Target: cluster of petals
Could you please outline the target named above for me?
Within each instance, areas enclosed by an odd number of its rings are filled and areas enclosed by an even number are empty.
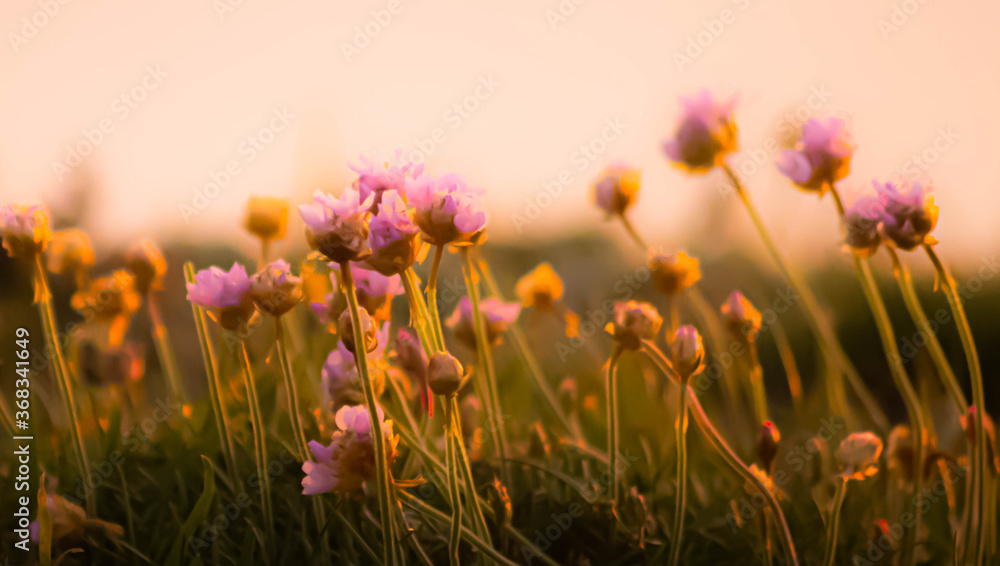
[[[338,410],[335,417],[337,431],[333,433],[331,444],[327,446],[315,441],[308,443],[314,458],[303,463],[303,472],[307,475],[302,479],[303,494],[312,495],[330,492],[349,493],[360,489],[366,481],[372,480],[375,475],[375,446],[372,436],[369,412],[364,406],[345,406]],[[385,420],[382,410],[378,408],[378,417],[381,422],[381,429],[386,442],[384,443],[389,463],[393,462],[399,437],[393,434],[393,421]]]

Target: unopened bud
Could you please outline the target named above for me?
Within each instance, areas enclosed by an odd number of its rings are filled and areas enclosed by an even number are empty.
[[[433,393],[444,396],[456,393],[462,384],[464,372],[462,365],[454,356],[446,352],[436,352],[430,358],[427,369],[428,383]]]

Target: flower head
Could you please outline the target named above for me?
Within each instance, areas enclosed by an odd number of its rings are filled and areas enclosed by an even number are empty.
[[[231,331],[246,331],[255,318],[256,312],[251,291],[252,284],[243,266],[235,262],[229,272],[214,266],[209,269],[199,271],[195,276],[195,283],[187,283],[187,298],[192,302],[209,310],[209,316],[224,328]]]
[[[313,203],[308,205],[300,205],[299,210],[306,227],[307,240],[312,248],[322,253],[333,262],[359,261],[368,257],[370,250],[368,241],[370,208],[374,198],[371,194],[366,199],[361,200],[358,191],[347,187],[339,198],[335,198],[318,190],[313,195]]]
[[[521,302],[522,307],[534,307],[543,310],[552,310],[555,303],[562,298],[564,290],[563,282],[549,263],[541,263],[535,269],[521,277],[516,284],[515,291]]]
[[[460,362],[452,355],[445,351],[433,353],[428,362],[427,374],[429,387],[435,394],[445,396],[456,394],[463,382],[464,370]]]
[[[681,97],[682,113],[680,123],[673,137],[663,142],[663,149],[668,158],[679,166],[693,173],[705,173],[724,163],[725,156],[737,149],[737,128],[733,120],[733,107],[735,100],[719,101],[707,90],[702,90],[695,97]]]
[[[621,215],[636,202],[641,185],[641,171],[631,167],[623,161],[614,161],[605,168],[598,176],[593,185],[593,189],[595,202],[599,208],[606,212],[607,216]]]
[[[26,206],[18,205],[0,205],[0,234],[3,240],[3,246],[11,257],[33,258],[36,254],[45,251],[52,237],[49,227],[48,215],[41,205]]]
[[[855,253],[862,257],[870,257],[876,253],[882,241],[882,220],[884,213],[882,204],[878,199],[868,196],[861,196],[845,212],[844,218],[845,232],[845,242]]]
[[[702,363],[705,353],[702,338],[696,329],[690,325],[685,325],[676,330],[670,344],[672,362],[675,369],[684,380],[702,370]]]
[[[269,264],[251,278],[251,296],[258,309],[262,312],[275,317],[283,315],[297,305],[301,297],[301,279],[292,275],[289,263],[279,259]]]
[[[371,434],[371,424],[368,410],[363,406],[344,406],[337,411],[335,419],[338,430],[333,433],[331,445],[326,446],[314,441],[309,443],[312,452],[315,456],[315,460],[306,461],[302,466],[306,476],[302,481],[303,495],[312,495],[329,492],[347,493],[360,489],[365,481],[373,480],[375,473],[375,447]],[[378,415],[385,440],[384,445],[388,464],[393,461],[397,452],[398,436],[393,435],[393,422],[385,420],[380,407]]]
[[[762,324],[762,315],[742,293],[738,290],[731,293],[721,308],[721,314],[732,335],[746,342],[754,342]]]
[[[372,211],[374,213],[382,201],[384,194],[389,191],[403,192],[406,179],[419,177],[423,172],[424,164],[415,164],[404,159],[402,150],[397,150],[391,160],[379,161],[364,155],[360,156],[361,165],[349,164],[349,167],[359,175],[352,185],[354,189],[358,191],[362,200],[367,200],[369,196],[373,196]]]
[[[488,344],[499,343],[501,335],[517,317],[520,311],[520,305],[516,303],[505,303],[495,298],[487,298],[479,302],[480,309],[486,328],[486,340]],[[475,320],[471,302],[468,297],[463,297],[455,310],[446,321],[446,325],[452,329],[458,339],[472,349],[476,349],[475,328]]]
[[[134,275],[137,289],[143,296],[151,290],[158,290],[162,288],[163,280],[167,270],[167,264],[159,248],[151,240],[141,240],[128,249],[126,253],[125,262],[127,269]]]
[[[344,342],[339,342],[337,348],[330,352],[326,360],[321,373],[322,385],[334,412],[338,411],[343,405],[364,404],[364,395],[357,368],[354,354],[348,350]],[[367,355],[370,366],[370,375],[376,396],[380,395],[384,387],[384,371],[380,364],[388,338],[388,324],[384,324],[377,332],[379,336],[375,350]]]
[[[379,193],[380,202],[377,206],[377,213],[371,220],[369,227],[369,246],[371,250],[371,256],[367,258],[366,263],[381,274],[388,276],[397,275],[407,269],[415,262],[420,248],[419,229],[414,222],[413,211],[407,208],[405,201],[397,190],[387,190]]]
[[[642,340],[652,340],[659,331],[663,321],[657,310],[649,303],[630,300],[628,302],[615,302],[613,323],[609,323],[609,330],[620,347],[629,350],[639,350],[642,346]]]
[[[794,149],[782,151],[777,163],[779,171],[802,189],[822,192],[830,185],[847,176],[850,170],[850,161],[855,148],[843,121],[838,118],[830,117],[824,120],[810,119],[803,125],[801,138]]]
[[[286,198],[266,196],[251,196],[248,201],[245,215],[243,221],[243,227],[250,233],[264,241],[274,241],[283,239],[286,234],[289,210],[289,202]]]
[[[875,474],[878,470],[878,460],[883,448],[883,443],[877,435],[869,432],[862,433],[852,433],[846,439],[842,441],[835,454],[836,459],[844,470],[841,476],[846,480],[862,480]]]
[[[51,243],[46,256],[48,270],[57,274],[72,274],[84,271],[95,264],[94,251],[88,235],[80,229],[71,228],[52,233]]]
[[[398,275],[386,276],[377,271],[366,269],[352,262],[350,268],[359,305],[366,310],[374,320],[379,322],[388,320],[390,316],[392,298],[406,292]],[[311,303],[312,309],[329,331],[335,332],[338,319],[347,307],[346,299],[341,289],[337,276],[339,265],[330,264],[336,270],[330,274],[334,291],[326,295],[324,302]]]
[[[71,307],[88,320],[105,326],[109,331],[109,343],[118,345],[123,338],[132,315],[140,308],[142,299],[135,287],[135,277],[126,270],[117,270],[108,276],[92,280],[86,289],[78,290],[71,298]]]
[[[928,188],[918,182],[906,183],[898,186],[891,181],[883,184],[874,183],[881,203],[884,208],[881,218],[885,234],[900,249],[911,250],[922,244],[933,244],[937,242],[930,234],[936,224],[938,216],[938,208],[934,203],[933,195],[928,192]]]
[[[406,200],[415,208],[415,221],[423,233],[424,240],[435,245],[445,245],[450,244],[461,245],[480,242],[488,221],[488,214],[485,208],[484,193],[481,189],[469,187],[463,179],[453,173],[437,177],[423,175],[415,179],[407,178],[405,184]]]
[[[652,278],[658,290],[669,296],[675,296],[701,279],[701,274],[698,260],[682,251],[672,254],[654,252],[649,260],[649,264]]]
[[[757,453],[758,459],[765,469],[771,470],[774,460],[778,452],[778,448],[780,440],[780,433],[777,427],[770,421],[765,421],[761,428],[757,443]]]

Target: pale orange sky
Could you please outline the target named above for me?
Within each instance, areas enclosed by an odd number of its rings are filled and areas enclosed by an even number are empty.
[[[611,159],[625,158],[644,169],[644,188],[635,221],[658,240],[683,245],[708,209],[721,198],[712,186],[722,177],[690,178],[666,164],[659,148],[678,114],[677,97],[703,87],[739,97],[737,114],[744,151],[737,164],[787,126],[782,117],[812,100],[818,115],[848,113],[860,148],[844,190],[868,188],[872,179],[902,168],[912,155],[927,151],[941,213],[937,234],[947,256],[972,260],[997,248],[1000,174],[1000,46],[994,29],[1000,10],[995,2],[852,0],[824,3],[765,0],[714,0],[685,3],[579,0],[482,2],[265,0],[62,0],[4,0],[0,5],[0,125],[0,202],[58,198],[61,183],[52,164],[66,161],[67,148],[84,140],[83,130],[107,129],[91,158],[107,196],[92,221],[97,241],[109,244],[152,233],[245,240],[236,225],[248,194],[286,194],[300,201],[317,185],[342,185],[352,178],[345,162],[370,149],[415,151],[422,139],[438,137],[427,163],[431,171],[455,170],[488,190],[493,239],[518,237],[513,217],[565,170],[573,179],[521,234],[542,239],[601,219],[589,202],[588,181]],[[812,243],[837,238],[830,204],[796,191],[776,173],[770,155],[748,183],[765,216],[790,253],[804,255]],[[187,223],[179,208],[231,163],[237,173],[219,195]],[[605,132],[612,139],[604,151],[588,159],[577,151]],[[251,151],[248,139],[270,124],[282,128]],[[699,39],[706,46],[681,65],[676,58]],[[378,34],[345,51],[365,27]],[[477,94],[464,115],[451,107]],[[49,4],[60,6],[53,16],[41,15]],[[555,22],[560,5],[568,15]],[[897,30],[887,28],[895,11]],[[610,120],[623,126],[604,131]]]

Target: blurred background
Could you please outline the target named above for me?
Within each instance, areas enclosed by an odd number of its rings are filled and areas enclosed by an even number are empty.
[[[656,246],[685,249],[702,259],[704,293],[717,305],[736,287],[765,305],[783,288],[738,202],[720,189],[721,173],[692,178],[666,164],[659,147],[678,117],[678,97],[706,87],[723,96],[735,96],[742,151],[732,159],[786,253],[808,267],[850,350],[900,417],[872,322],[841,246],[831,202],[794,190],[772,165],[777,148],[792,144],[804,119],[834,114],[847,119],[860,147],[843,188],[849,196],[871,190],[871,180],[909,176],[933,180],[941,215],[935,234],[960,283],[970,282],[984,265],[996,268],[1000,171],[993,165],[1000,150],[1000,53],[992,38],[1000,6],[989,2],[847,1],[831,4],[798,4],[766,0],[717,0],[689,3],[510,0],[501,4],[372,0],[352,2],[233,0],[129,1],[5,0],[0,15],[6,45],[0,50],[0,202],[46,202],[58,227],[79,226],[91,233],[98,255],[98,272],[121,266],[123,248],[138,237],[153,237],[163,245],[172,267],[163,301],[193,386],[203,383],[179,266],[186,259],[201,267],[255,256],[257,242],[238,228],[245,202],[251,194],[285,195],[298,205],[317,187],[334,193],[353,179],[347,164],[363,153],[386,155],[398,148],[435,172],[456,171],[487,190],[491,217],[489,250],[508,293],[516,277],[545,259],[566,279],[569,305],[582,314],[616,294],[615,285],[642,261],[616,223],[606,223],[590,202],[588,183],[611,159],[626,159],[643,170],[644,188],[633,220]],[[998,280],[992,270],[968,304],[987,376],[996,374]],[[0,254],[4,336],[17,321],[31,320],[30,283],[24,270]],[[877,262],[901,339],[914,335],[883,257]],[[945,306],[922,255],[912,261],[929,314]],[[299,259],[306,249],[295,213],[288,237],[275,251]],[[785,323],[808,370],[811,342],[798,343],[800,321],[794,312]],[[953,328],[939,336],[955,364],[964,360]],[[66,304],[72,282],[55,282],[64,321],[75,317]],[[765,364],[781,372],[773,350],[765,349]]]

